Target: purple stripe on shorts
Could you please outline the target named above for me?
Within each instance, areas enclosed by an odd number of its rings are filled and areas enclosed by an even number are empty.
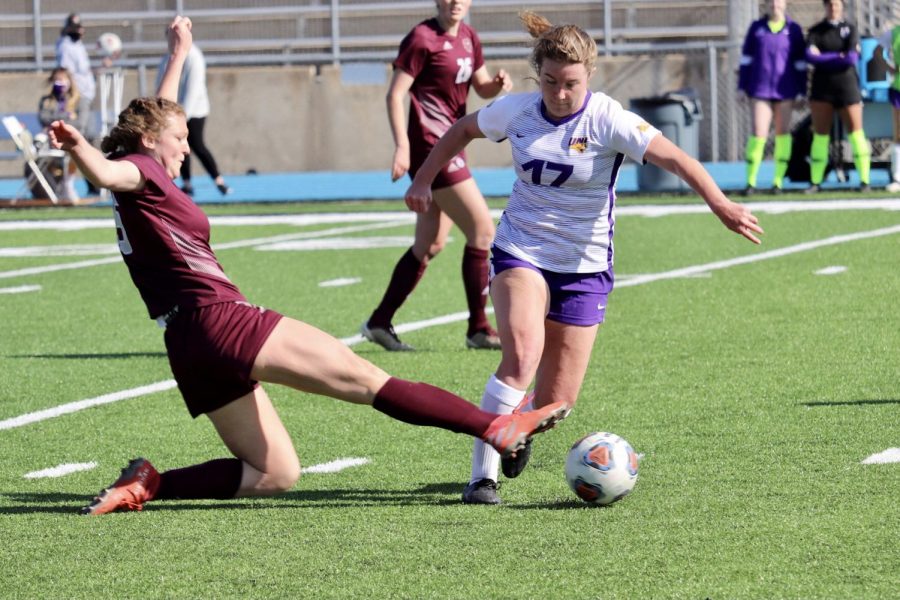
[[[894,109],[900,110],[900,90],[893,88],[889,88],[888,93],[889,102]]]
[[[613,266],[613,259],[614,253],[613,242],[615,218],[614,217],[614,210],[616,197],[615,194],[615,186],[620,168],[624,161],[624,154],[620,153],[616,157],[613,168],[611,173],[611,177],[608,188],[608,197],[609,201],[608,214],[608,269],[612,270]]]

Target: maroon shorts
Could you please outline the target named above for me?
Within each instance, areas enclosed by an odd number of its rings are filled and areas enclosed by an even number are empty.
[[[274,311],[241,302],[223,302],[180,312],[167,326],[164,337],[172,372],[192,418],[216,410],[254,390],[259,384],[250,377],[255,358],[282,316]]]
[[[449,187],[472,177],[467,161],[464,150],[452,158],[439,172],[432,185],[432,190],[436,190]],[[411,164],[409,172],[410,179],[414,179],[415,175],[424,162],[433,147],[426,145],[420,145],[413,144],[411,148]]]

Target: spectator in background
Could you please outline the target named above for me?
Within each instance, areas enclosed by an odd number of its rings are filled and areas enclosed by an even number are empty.
[[[184,110],[187,118],[188,136],[188,143],[192,154],[196,155],[222,195],[228,195],[232,191],[219,171],[216,161],[204,142],[204,131],[206,119],[210,112],[210,105],[206,77],[206,62],[203,53],[196,45],[192,45],[185,61],[179,83],[177,100]],[[182,189],[187,195],[194,195],[194,190],[191,179],[191,157],[187,154],[181,167]],[[168,60],[166,56],[160,64],[157,81],[158,86]]]
[[[844,19],[844,4],[842,0],[823,0],[827,17],[810,29],[807,36],[807,60],[813,67],[812,81],[809,98],[813,130],[813,137],[810,152],[810,186],[805,192],[812,193],[818,192],[828,164],[830,137],[834,113],[836,109],[844,124],[852,150],[854,163],[860,179],[860,191],[869,191],[871,152],[863,127],[863,108],[856,65],[859,59],[859,38],[856,26]]]
[[[394,182],[408,173],[413,178],[433,147],[452,124],[466,114],[466,100],[471,87],[481,98],[492,98],[512,88],[512,80],[502,68],[492,77],[484,63],[481,44],[476,32],[464,22],[472,0],[436,0],[437,15],[416,25],[401,42],[387,96],[387,110],[395,145],[391,174]],[[414,244],[399,259],[380,303],[360,329],[363,337],[391,351],[408,351],[414,349],[399,339],[392,325],[393,316],[416,287],[428,264],[443,249],[453,222],[461,229],[466,238],[462,262],[462,275],[469,314],[466,338],[466,347],[477,349],[500,349],[500,339],[487,320],[488,251],[494,235],[494,224],[486,203],[469,170],[464,151],[444,164],[432,184],[435,202],[428,211],[417,215]],[[406,96],[411,99],[408,126],[404,127]]]
[[[893,77],[892,85],[889,91],[889,100],[893,107],[893,143],[891,149],[891,180],[885,189],[890,192],[900,192],[900,25],[895,25],[880,36],[879,41],[883,53],[888,63],[888,68]]]
[[[78,119],[78,108],[80,97],[77,87],[74,83],[68,70],[61,67],[56,67],[47,79],[51,87],[48,93],[39,99],[38,118],[42,126],[46,128],[55,121],[63,121],[74,125]],[[63,174],[64,191],[61,195],[62,199],[76,203],[80,198],[74,187],[74,181],[77,168],[73,161],[68,161],[68,167]]]
[[[56,56],[57,66],[67,69],[80,95],[76,112],[77,119],[73,124],[87,139],[92,140],[91,123],[91,108],[96,92],[96,84],[87,49],[83,42],[84,28],[79,14],[71,13],[67,17],[56,45]]]
[[[752,125],[752,132],[746,143],[746,186],[744,195],[751,195],[757,188],[757,178],[771,124],[774,116],[775,143],[774,148],[775,169],[773,184],[775,193],[780,193],[792,151],[791,118],[795,98],[806,94],[807,74],[804,37],[801,27],[786,15],[786,0],[770,0],[768,14],[751,24],[744,42],[740,66],[738,88],[750,98]]]

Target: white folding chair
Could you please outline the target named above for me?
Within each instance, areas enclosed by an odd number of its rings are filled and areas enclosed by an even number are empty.
[[[52,185],[47,180],[39,164],[42,158],[59,158],[59,151],[53,150],[39,155],[35,147],[32,135],[14,115],[2,117],[2,122],[9,135],[21,153],[30,168],[30,172],[22,189],[30,189],[34,183],[38,183],[52,203],[57,204],[59,200]],[[12,201],[15,202],[21,194],[21,190]]]

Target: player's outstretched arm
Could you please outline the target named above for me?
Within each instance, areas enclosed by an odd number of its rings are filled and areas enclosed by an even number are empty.
[[[454,123],[433,148],[417,173],[413,182],[406,192],[405,199],[407,205],[410,210],[423,213],[427,211],[432,200],[431,186],[440,169],[445,165],[457,154],[465,148],[472,139],[485,137],[478,126],[477,111],[466,116]]]
[[[192,44],[192,23],[189,18],[177,15],[167,29],[167,35],[169,54],[165,72],[162,77],[157,92],[157,96],[177,103],[179,84],[184,63]]]
[[[729,200],[701,164],[682,150],[660,133],[649,144],[644,156],[647,161],[677,175],[702,197],[712,211],[728,229],[741,235],[756,244],[762,243],[755,234],[764,232],[758,224],[758,220],[747,207]]]
[[[50,123],[48,134],[53,147],[67,152],[83,174],[98,188],[105,188],[115,191],[135,191],[143,188],[144,180],[139,170],[133,163],[125,161],[110,161],[96,148],[91,145],[76,128],[60,120]]]

